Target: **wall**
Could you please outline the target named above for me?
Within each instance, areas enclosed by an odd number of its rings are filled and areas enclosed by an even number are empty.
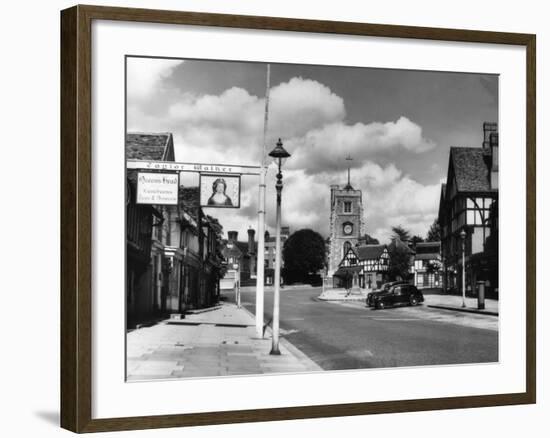
[[[58,428],[59,382],[59,62],[59,10],[72,5],[73,1],[55,0],[44,2],[33,0],[25,2],[6,2],[3,8],[1,89],[3,114],[2,163],[21,163],[2,167],[0,182],[3,201],[2,229],[12,231],[3,234],[3,246],[10,249],[2,253],[2,272],[3,313],[0,319],[2,354],[0,377],[3,412],[0,428],[5,436],[55,437],[73,435]],[[539,179],[538,224],[550,221],[546,191],[543,201],[543,165],[549,166],[548,154],[541,146],[549,143],[548,112],[550,96],[545,78],[550,77],[548,11],[544,11],[544,2],[529,0],[514,2],[464,0],[458,3],[396,0],[392,2],[360,2],[349,0],[334,2],[298,2],[294,0],[279,0],[274,2],[207,0],[154,1],[120,0],[96,1],[90,0],[86,3],[293,17],[524,32],[538,33],[538,147]],[[550,323],[542,318],[542,308],[547,309],[548,301],[542,292],[550,286],[543,274],[543,247],[550,247],[548,228],[540,227],[538,235],[539,385],[538,405],[311,420],[219,426],[187,429],[103,434],[108,437],[175,437],[184,434],[188,438],[222,437],[229,438],[252,436],[266,438],[288,436],[334,437],[346,434],[409,438],[494,436],[499,438],[521,436],[544,437],[546,433],[550,408],[548,379],[543,372],[549,365],[548,339]],[[24,312],[19,304],[21,296],[33,296]],[[17,215],[18,211],[27,211],[30,204],[40,215]],[[31,248],[36,255],[30,260],[28,255]],[[31,276],[28,270],[29,261],[33,264]]]

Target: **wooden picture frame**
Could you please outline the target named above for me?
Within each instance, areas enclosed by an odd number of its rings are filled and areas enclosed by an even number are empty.
[[[61,11],[61,426],[75,432],[91,432],[296,419],[465,408],[536,403],[536,155],[535,149],[536,121],[535,35],[526,34],[325,21],[267,17],[88,6],[77,6]],[[526,219],[526,371],[525,392],[502,394],[307,406],[117,418],[92,418],[92,197],[92,97],[91,82],[92,60],[92,24],[93,20],[104,20],[316,33],[458,42],[483,43],[524,46],[526,50],[526,137],[525,141],[527,166]]]

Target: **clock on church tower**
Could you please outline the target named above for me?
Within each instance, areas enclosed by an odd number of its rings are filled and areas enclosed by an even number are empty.
[[[363,215],[362,192],[353,188],[350,181],[350,170],[348,167],[348,180],[346,185],[342,187],[335,185],[331,186],[330,237],[328,272],[329,277],[333,275],[348,249],[356,246],[363,231]]]

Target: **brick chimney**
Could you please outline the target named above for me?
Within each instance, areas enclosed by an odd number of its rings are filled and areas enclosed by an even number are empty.
[[[498,132],[492,132],[490,136],[491,160],[490,175],[490,181],[491,189],[498,189],[499,181],[499,168],[498,163],[499,155],[498,151],[499,143],[499,136]]]
[[[236,242],[238,237],[238,232],[236,231],[228,231],[228,241],[232,242]]]
[[[498,133],[498,124],[494,122],[483,122],[483,139],[482,148],[484,156],[490,156],[492,152],[491,148],[490,137],[492,133]]]
[[[248,235],[248,252],[252,254],[253,253],[255,252],[254,243],[255,230],[251,228],[250,227],[247,231]]]

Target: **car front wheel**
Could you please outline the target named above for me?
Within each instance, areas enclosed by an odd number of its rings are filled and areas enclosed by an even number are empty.
[[[377,302],[376,304],[376,308],[379,309],[384,309],[385,307],[385,306],[384,302]]]

